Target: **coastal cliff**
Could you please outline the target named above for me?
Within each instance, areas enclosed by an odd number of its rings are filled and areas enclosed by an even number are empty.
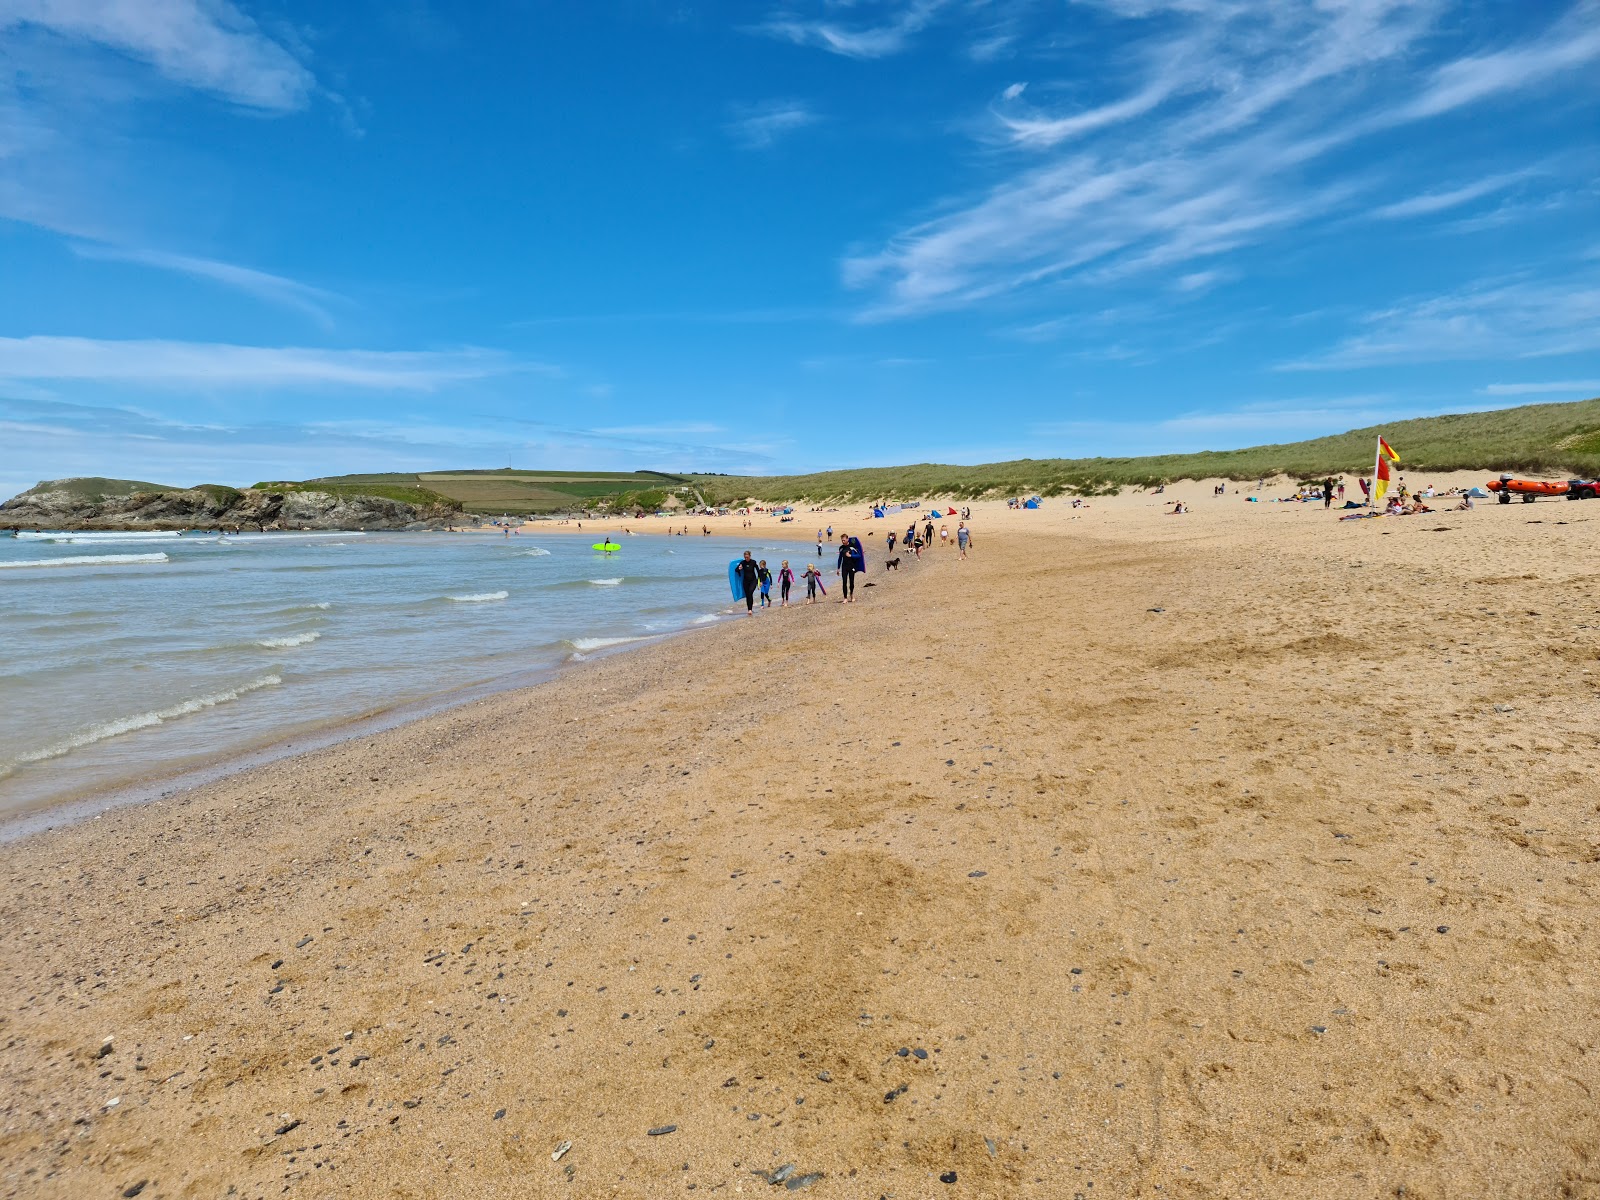
[[[80,530],[172,530],[192,528],[359,530],[416,530],[440,527],[459,517],[453,510],[441,505],[417,506],[379,496],[311,491],[277,491],[208,485],[179,489],[158,488],[153,485],[122,485],[125,481],[66,479],[43,482],[0,505],[0,528]]]

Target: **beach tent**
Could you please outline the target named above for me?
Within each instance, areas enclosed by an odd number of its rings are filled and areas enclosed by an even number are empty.
[[[1025,502],[1023,507],[1027,509],[1038,509],[1040,506],[1040,501],[1036,498],[1030,498]]]
[[[875,518],[882,518],[886,515],[885,510],[881,507],[875,507],[872,512],[872,516]]]
[[[1468,490],[1467,494],[1475,498],[1480,498],[1485,499],[1490,498],[1490,493],[1476,485]]]

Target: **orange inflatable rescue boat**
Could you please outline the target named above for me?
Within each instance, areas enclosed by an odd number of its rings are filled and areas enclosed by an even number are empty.
[[[1513,495],[1520,495],[1524,503],[1530,503],[1542,497],[1564,496],[1570,499],[1591,499],[1600,494],[1600,483],[1578,479],[1559,481],[1542,481],[1518,479],[1507,474],[1485,484],[1489,490],[1498,494],[1499,503],[1509,504]]]

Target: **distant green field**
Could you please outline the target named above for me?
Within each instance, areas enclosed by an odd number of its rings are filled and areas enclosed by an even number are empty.
[[[375,480],[355,483],[318,480],[301,482],[289,481],[273,481],[257,483],[254,487],[261,490],[276,491],[315,491],[342,497],[370,496],[392,500],[417,506],[443,505],[447,507],[460,507],[452,498],[438,491],[418,485],[414,476],[398,476],[402,480],[410,479],[410,483]]]
[[[447,470],[406,475],[395,473],[361,474],[306,481],[303,487],[356,489],[370,493],[389,494],[378,489],[410,487],[427,489],[473,513],[526,515],[580,509],[599,500],[628,492],[658,489],[664,484],[684,486],[686,479],[649,471],[626,472],[507,469],[489,470]]]
[[[765,502],[796,500],[852,501],[930,497],[976,498],[984,495],[1091,494],[1173,480],[1223,477],[1240,480],[1276,475],[1311,478],[1321,474],[1371,472],[1376,435],[1381,433],[1398,449],[1406,471],[1480,469],[1488,471],[1567,472],[1592,477],[1600,473],[1600,399],[1398,421],[1302,442],[1178,455],[1111,458],[1021,460],[972,466],[925,464],[770,477],[694,476],[709,502],[728,503],[750,498]]]

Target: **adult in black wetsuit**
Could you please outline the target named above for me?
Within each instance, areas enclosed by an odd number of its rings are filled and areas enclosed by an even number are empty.
[[[753,615],[754,600],[760,577],[760,568],[753,559],[750,551],[746,551],[736,568],[746,602],[748,615]]]
[[[862,554],[852,542],[848,535],[841,535],[837,564],[837,568],[841,578],[842,603],[852,603],[855,584],[855,575],[865,567]]]

